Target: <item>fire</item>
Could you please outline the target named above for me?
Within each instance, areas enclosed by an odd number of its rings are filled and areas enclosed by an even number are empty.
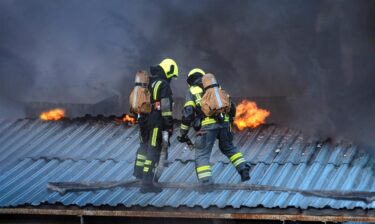
[[[125,115],[124,117],[123,115],[122,121],[125,122],[129,123],[134,124],[136,123],[136,119],[133,117],[126,114]]]
[[[39,117],[41,120],[50,121],[56,121],[61,119],[65,117],[65,111],[63,109],[57,108],[55,109],[41,113]]]
[[[264,109],[262,109],[258,108],[256,103],[251,101],[245,100],[243,100],[236,108],[236,115],[234,123],[239,130],[241,131],[247,128],[255,128],[262,124],[264,124],[266,119],[270,114],[270,112]]]

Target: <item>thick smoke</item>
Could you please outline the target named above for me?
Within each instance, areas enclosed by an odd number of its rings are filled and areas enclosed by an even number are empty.
[[[189,69],[197,66],[217,75],[220,82],[234,97],[284,97],[285,107],[272,111],[274,121],[294,127],[313,135],[350,139],[369,145],[375,145],[375,74],[375,2],[370,0],[319,0],[301,1],[297,0],[281,1],[276,0],[240,1],[181,0],[167,1],[120,1],[34,0],[30,1],[4,0],[0,2],[0,67],[1,95],[0,99],[2,116],[12,115],[23,116],[22,109],[24,101],[37,100],[89,103],[114,94],[125,100],[133,81],[135,71],[156,63],[166,56],[174,58],[179,64],[181,78],[172,84],[175,96],[183,97],[186,87],[185,78]]]

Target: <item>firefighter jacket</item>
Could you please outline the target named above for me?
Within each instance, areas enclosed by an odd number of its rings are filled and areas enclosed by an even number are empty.
[[[170,80],[166,78],[164,72],[160,66],[150,67],[151,76],[150,79],[150,83],[151,99],[152,109],[148,121],[149,127],[159,127],[163,130],[173,130],[173,119],[172,115],[173,99],[172,91],[170,87]]]
[[[182,120],[180,129],[181,135],[186,135],[189,129],[193,124],[194,127],[193,123],[197,119],[201,120],[201,112],[200,108],[201,104],[201,100],[203,95],[203,88],[202,84],[201,79],[196,79],[192,85],[190,86],[188,91],[186,95],[184,107],[182,111]],[[200,127],[195,127],[197,129]]]

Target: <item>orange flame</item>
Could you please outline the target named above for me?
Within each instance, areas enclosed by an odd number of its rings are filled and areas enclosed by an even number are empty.
[[[55,109],[41,113],[39,117],[41,120],[48,121],[56,121],[61,119],[65,117],[65,111],[62,109],[57,108]]]
[[[133,117],[126,114],[125,115],[124,117],[123,115],[122,121],[125,122],[129,123],[134,124],[136,123],[136,119]]]
[[[245,100],[243,100],[236,108],[236,115],[234,123],[239,130],[241,131],[247,128],[255,128],[262,124],[264,124],[266,119],[270,114],[270,112],[266,110],[258,108],[256,103],[251,101]]]

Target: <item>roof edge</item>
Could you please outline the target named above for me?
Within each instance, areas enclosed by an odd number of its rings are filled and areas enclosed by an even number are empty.
[[[0,208],[0,215],[22,215],[75,216],[95,216],[128,217],[168,218],[185,218],[208,219],[236,219],[259,220],[304,221],[343,222],[349,221],[360,222],[375,222],[375,210],[368,210],[364,212],[360,212],[353,210],[336,210],[332,212],[326,211],[322,212],[321,209],[314,209],[302,212],[298,209],[268,209],[264,208],[246,209],[208,209],[204,210],[191,208],[181,208],[177,209],[173,208],[156,209],[134,208],[117,209],[86,207],[82,208],[74,206],[64,207],[66,206],[43,206],[39,207],[34,207]]]

